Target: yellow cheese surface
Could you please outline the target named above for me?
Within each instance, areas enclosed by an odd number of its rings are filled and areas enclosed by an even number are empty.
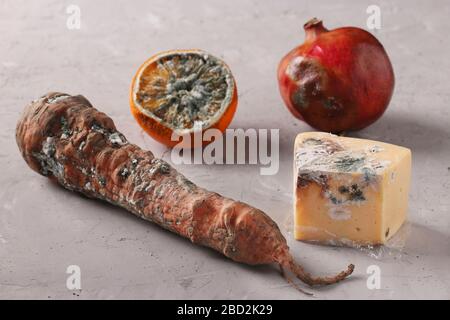
[[[298,135],[295,142],[294,153],[294,235],[297,240],[314,241],[327,244],[364,245],[383,244],[396,233],[406,219],[411,170],[411,153],[409,149],[394,145],[370,140],[342,137],[320,132],[307,132]]]

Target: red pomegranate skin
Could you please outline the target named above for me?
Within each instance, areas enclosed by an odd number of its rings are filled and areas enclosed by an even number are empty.
[[[305,121],[311,126],[322,131],[337,133],[345,131],[359,130],[375,122],[385,112],[393,93],[395,80],[392,65],[382,45],[375,37],[365,30],[354,27],[345,27],[327,31],[320,20],[312,19],[304,25],[306,35],[305,42],[291,51],[281,60],[278,70],[278,77],[280,92],[285,103],[294,116]]]

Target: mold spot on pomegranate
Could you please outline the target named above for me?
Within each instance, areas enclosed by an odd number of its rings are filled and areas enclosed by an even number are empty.
[[[306,95],[306,91],[304,87],[300,87],[298,90],[294,91],[294,92],[291,99],[295,105],[302,109],[306,109],[309,105],[309,102]]]
[[[322,101],[322,104],[327,111],[327,115],[330,116],[336,116],[341,114],[345,109],[343,105],[334,97],[328,97]]]

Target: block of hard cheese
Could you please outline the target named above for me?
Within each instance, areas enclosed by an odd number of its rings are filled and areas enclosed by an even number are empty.
[[[296,239],[338,245],[366,245],[383,244],[396,233],[406,219],[411,170],[411,153],[409,149],[394,145],[370,140],[350,138],[317,132],[300,133],[296,138],[294,152],[294,197],[295,223],[294,234]]]

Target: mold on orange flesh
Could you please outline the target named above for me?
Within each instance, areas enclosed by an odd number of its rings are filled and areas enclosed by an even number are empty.
[[[180,50],[161,53],[151,58],[141,66],[133,79],[131,87],[130,102],[132,113],[142,128],[150,135],[158,141],[170,147],[177,146],[178,142],[171,139],[173,132],[180,136],[192,135],[195,130],[214,128],[224,131],[231,121],[237,106],[237,91],[235,82],[230,70],[226,64],[219,59],[201,50]]]

